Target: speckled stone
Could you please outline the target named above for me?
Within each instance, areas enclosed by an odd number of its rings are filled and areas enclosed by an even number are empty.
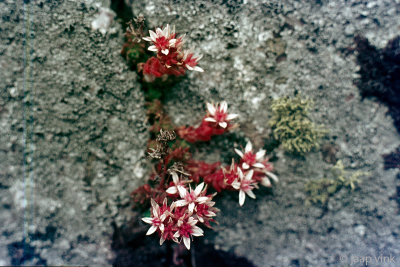
[[[91,30],[91,23],[101,10],[101,5],[89,2],[61,1],[9,1],[0,1],[0,11],[2,20],[0,34],[1,93],[0,99],[0,197],[2,205],[0,209],[0,256],[2,265],[20,264],[14,248],[21,247],[33,253],[21,263],[29,265],[45,264],[50,265],[107,265],[113,257],[110,239],[113,233],[112,222],[121,225],[130,218],[130,192],[138,186],[146,168],[143,161],[148,133],[145,118],[143,96],[135,74],[129,70],[119,52],[123,42],[123,31],[115,20],[104,34]],[[104,8],[110,7],[106,1]]]

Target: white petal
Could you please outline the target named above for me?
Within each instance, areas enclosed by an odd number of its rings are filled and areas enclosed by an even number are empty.
[[[174,232],[176,233],[172,236],[175,238],[181,237],[180,236],[180,234],[178,230],[177,232]]]
[[[201,67],[195,66],[193,69],[193,71],[201,72],[205,72],[204,71]]]
[[[222,101],[220,104],[220,111],[222,111],[224,113],[228,112],[227,111],[228,106],[226,101]]]
[[[256,159],[259,160],[263,158],[266,152],[265,150],[259,150],[256,154]]]
[[[151,40],[154,42],[156,41],[157,37],[157,35],[154,31],[150,30],[149,32]]]
[[[162,28],[158,28],[157,27],[156,32],[158,36],[159,37],[164,35],[163,32],[164,31],[160,29]]]
[[[161,224],[159,227],[160,231],[163,232],[164,230],[164,224]]]
[[[246,145],[245,149],[245,153],[247,153],[252,151],[252,146],[251,142],[248,142]]]
[[[198,222],[195,218],[194,220],[194,217],[189,217],[188,222],[189,224],[193,226],[194,225]]]
[[[232,120],[238,117],[240,115],[236,114],[228,114],[227,118],[225,119],[230,120]]]
[[[265,165],[261,163],[258,162],[252,165],[252,166],[256,168],[262,168],[260,169],[265,168]]]
[[[243,158],[244,154],[239,150],[235,148],[234,147],[234,151],[242,158]]]
[[[216,213],[212,212],[213,211],[208,211],[207,215],[205,216],[211,217],[216,216]]]
[[[151,200],[151,205],[153,209],[152,208],[152,212],[155,217],[159,217],[159,207],[157,203],[152,199]]]
[[[262,178],[261,183],[262,185],[266,187],[270,187],[271,185],[271,183],[269,179],[265,177],[266,178]]]
[[[157,52],[158,50],[155,45],[151,45],[153,46],[149,46],[148,50],[150,51]]]
[[[198,220],[202,223],[204,223],[204,219],[200,216],[197,216]]]
[[[187,57],[189,52],[186,50],[183,52],[183,56],[182,60],[185,61]]]
[[[246,174],[245,179],[247,180],[251,180],[254,172],[254,170],[251,170]]]
[[[242,180],[244,177],[244,175],[242,171],[239,167],[237,167],[237,171],[239,175],[240,180]]]
[[[239,195],[239,202],[240,206],[243,206],[245,199],[245,195],[244,191],[240,190]]]
[[[214,206],[215,204],[215,202],[213,201],[208,201],[206,204],[210,207]],[[212,194],[215,196],[216,194],[217,193]]]
[[[249,191],[246,191],[246,194],[250,197],[254,199],[256,198],[256,197],[252,191],[251,190],[247,190]]]
[[[158,205],[153,198],[152,200],[151,198],[151,205],[153,209],[157,209],[156,208]]]
[[[146,218],[142,218],[142,219],[145,223],[152,224],[152,219],[154,218],[148,217],[144,217]]]
[[[143,37],[142,39],[146,41],[152,42],[152,39],[149,37]]]
[[[204,56],[202,54],[198,56],[197,56],[196,61],[197,63],[200,59],[201,61],[201,58]]]
[[[189,70],[194,70],[193,67],[189,66],[191,65],[185,64],[185,67]]]
[[[219,122],[219,126],[223,128],[226,128],[227,127],[227,123],[225,122]]]
[[[266,174],[276,182],[280,181],[279,180],[278,177],[274,174],[270,172],[266,171],[268,172],[265,172]]]
[[[186,189],[187,188],[182,188],[185,190],[182,190],[182,189],[178,187],[179,194],[181,198],[185,198],[185,197],[188,193]]]
[[[181,207],[186,205],[189,203],[185,200],[179,200],[175,202],[175,204],[177,207]]]
[[[157,227],[153,225],[153,226],[150,227],[146,234],[146,235],[150,235],[154,233],[157,229]]]
[[[172,171],[172,176],[174,184],[177,185],[179,183],[179,179],[178,174],[174,171],[173,173]]]
[[[203,182],[196,187],[194,193],[195,191],[196,196],[200,195],[201,191],[202,191],[204,186],[204,182]]]
[[[176,186],[171,186],[173,187],[169,187],[166,191],[167,194],[172,194],[173,195],[177,193],[177,189]]]
[[[234,182],[233,181],[231,185],[234,189],[239,190],[240,189],[240,185],[241,185],[236,179]]]
[[[212,122],[216,122],[216,120],[214,118],[208,117],[204,119],[206,120],[204,121]]]
[[[164,242],[165,240],[162,236],[160,239],[160,247]]]
[[[196,216],[199,221],[199,222],[204,223],[204,221],[203,217],[200,216],[196,214]],[[196,209],[196,211],[197,211],[197,210]]]
[[[198,197],[196,201],[201,204],[203,204],[208,201],[209,198],[204,196],[205,197]]]
[[[183,237],[183,240],[184,244],[189,251],[190,249],[190,238],[186,237]]]
[[[194,211],[195,203],[193,202],[189,204],[188,207],[189,212],[192,213]]]
[[[164,55],[168,55],[169,51],[168,49],[165,49],[161,51]]]
[[[169,46],[174,46],[176,42],[176,39],[173,39],[169,40]]]
[[[166,24],[168,25],[164,28],[163,33],[164,36],[168,36],[170,31],[169,24]]]
[[[192,229],[193,231],[192,235],[195,236],[202,236],[203,234],[203,230],[200,228],[196,226],[195,225]]]
[[[214,106],[215,105],[213,105],[210,103],[205,104],[207,105],[208,112],[213,116],[215,115],[216,110]]]
[[[250,166],[246,163],[245,162],[242,164],[242,168],[245,169],[249,169]]]
[[[179,192],[179,195],[183,198],[186,196],[187,192],[186,188],[180,185],[178,185],[177,188]]]

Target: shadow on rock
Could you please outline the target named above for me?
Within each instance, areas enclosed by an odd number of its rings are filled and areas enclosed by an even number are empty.
[[[186,267],[201,267],[205,266],[210,267],[250,267],[255,266],[249,260],[243,257],[239,257],[232,253],[216,250],[212,244],[204,244],[204,238],[199,238],[195,240],[190,251],[187,251],[183,246],[173,243],[166,242],[160,247],[158,239],[154,236],[146,236],[146,231],[148,230],[148,226],[141,223],[139,218],[132,220],[129,224],[119,228],[114,224],[114,231],[112,247],[116,256],[113,265],[114,267],[131,266],[164,267],[173,267],[177,266]]]

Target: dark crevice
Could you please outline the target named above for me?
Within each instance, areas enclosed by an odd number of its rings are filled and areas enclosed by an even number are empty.
[[[397,37],[390,41],[384,49],[379,49],[370,44],[366,38],[358,36],[355,39],[357,55],[357,62],[360,67],[359,73],[361,77],[356,82],[363,98],[368,97],[374,97],[380,102],[388,106],[390,114],[394,120],[394,124],[400,134],[400,36]]]
[[[231,252],[227,252],[216,250],[212,244],[205,244],[203,238],[195,239],[191,246],[191,250],[189,251],[173,242],[160,246],[158,238],[154,236],[146,237],[146,232],[149,227],[139,222],[140,219],[132,220],[131,224],[122,227],[118,227],[114,224],[114,232],[113,236],[112,247],[115,253],[116,257],[113,263],[114,267],[130,266],[171,267],[175,267],[179,266],[184,267],[251,267],[255,265],[244,257],[240,257]]]
[[[400,145],[396,150],[389,154],[387,154],[383,155],[384,161],[384,168],[385,170],[393,168],[397,168],[400,169]]]
[[[370,44],[366,37],[357,36],[355,39],[356,46],[354,50],[358,51],[357,58],[357,62],[360,67],[360,78],[355,81],[363,98],[368,97],[372,97],[387,106],[389,110],[388,113],[392,116],[396,129],[400,134],[400,35],[390,41],[385,48],[379,49]],[[400,168],[400,146],[396,150],[389,154],[383,155],[385,169],[396,168]],[[389,198],[397,201],[400,211],[400,186],[397,186],[395,195]],[[400,174],[396,177],[399,178]]]
[[[124,28],[122,29],[125,30],[127,26],[127,24],[134,16],[131,7],[126,4],[124,0],[111,0],[111,2],[110,9],[111,9],[115,12],[117,16],[117,20],[122,24],[120,25]]]
[[[400,173],[398,174],[397,175],[397,181],[396,190],[395,194],[390,197],[389,200],[393,200],[397,202],[398,208],[397,213],[400,214],[400,183],[399,185],[400,181]]]

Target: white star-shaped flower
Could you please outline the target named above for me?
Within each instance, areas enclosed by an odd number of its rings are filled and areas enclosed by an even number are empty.
[[[239,166],[237,170],[239,178],[232,183],[232,187],[237,190],[239,190],[239,202],[240,206],[243,206],[245,199],[246,194],[250,197],[254,199],[256,198],[256,197],[252,191],[253,188],[254,190],[254,182],[252,178],[254,171],[252,170],[248,171],[245,176]]]
[[[209,116],[205,118],[205,121],[217,123],[220,127],[225,128],[227,128],[229,122],[234,119],[238,117],[238,115],[236,114],[229,114],[227,113],[228,105],[226,101],[222,101],[221,103],[214,105],[210,103],[207,103],[207,108],[209,115]]]

